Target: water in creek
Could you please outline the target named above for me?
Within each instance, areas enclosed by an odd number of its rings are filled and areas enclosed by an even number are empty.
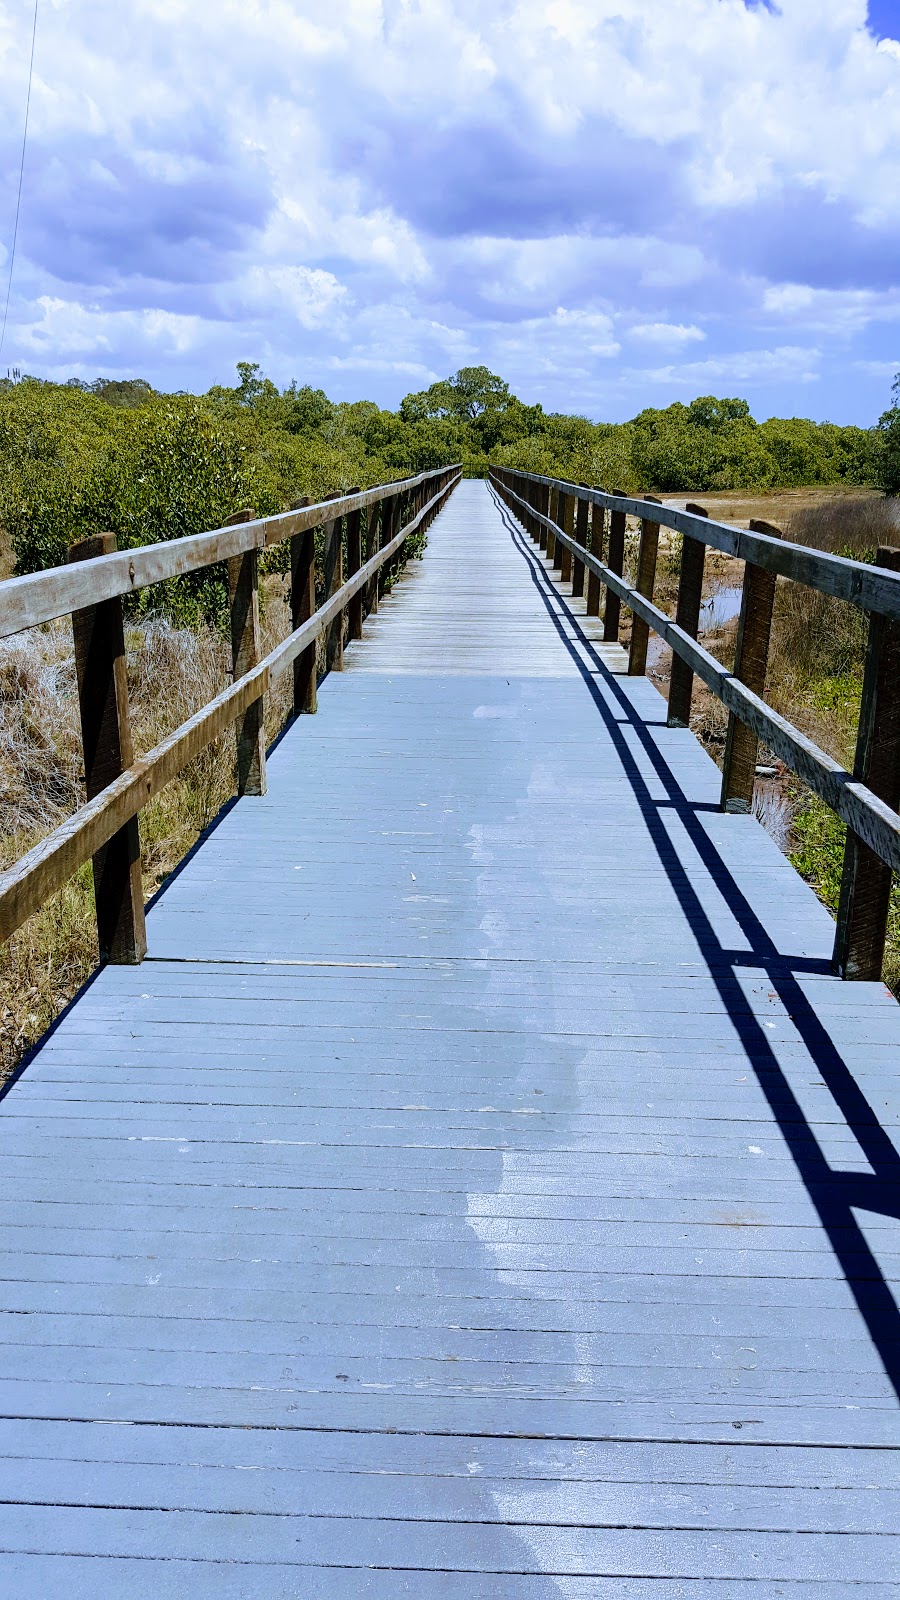
[[[757,778],[754,796],[754,813],[782,852],[787,853],[790,847],[793,811],[791,804],[778,777],[769,771]],[[718,633],[739,616],[743,591],[740,586],[722,585],[707,596],[701,607],[699,634],[701,638]],[[648,672],[657,666],[668,648],[658,635],[651,634],[648,645]]]
[[[718,632],[739,615],[741,606],[742,590],[740,586],[723,586],[715,591],[704,600],[701,607],[700,630],[701,634]]]

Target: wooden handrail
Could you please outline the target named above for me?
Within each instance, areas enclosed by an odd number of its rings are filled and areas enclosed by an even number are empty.
[[[545,485],[560,493],[571,494],[605,510],[655,522],[755,566],[847,602],[864,611],[900,620],[900,575],[872,565],[719,522],[690,510],[679,510],[656,501],[617,494],[515,469],[514,475],[523,482]],[[491,477],[511,469],[491,468]]]
[[[343,517],[388,497],[435,480],[445,468],[353,493],[339,496],[268,517],[258,518],[177,539],[140,546],[83,561],[74,566],[60,566],[0,582],[0,639],[115,597],[133,593],[156,584],[241,555],[271,547],[334,518]]]
[[[770,535],[712,523],[700,508],[666,517],[670,509],[654,501],[609,494],[505,468],[491,468],[491,484],[528,530],[545,529],[547,540],[570,550],[614,597],[617,639],[619,601],[666,642],[687,672],[686,708],[689,714],[691,675],[695,674],[756,739],[760,739],[849,826],[844,876],[833,961],[840,976],[873,980],[880,976],[887,928],[888,896],[867,852],[889,872],[900,872],[900,717],[893,671],[879,670],[880,664],[900,658],[900,570],[880,569],[784,543],[775,529]],[[645,576],[640,588],[629,584],[613,567],[583,547],[512,485],[525,489],[537,482],[559,492],[572,492],[613,513],[632,512],[647,523],[679,527],[691,544],[726,549],[746,560],[742,627],[756,632],[757,655],[752,672],[729,671],[698,643],[694,632],[670,618],[653,603]],[[772,592],[761,594],[760,571],[779,573],[860,606],[862,594],[871,612],[869,657],[860,721],[860,741],[854,772],[848,771],[765,702],[743,677],[764,685],[768,630]],[[722,783],[722,809],[748,811],[752,804],[752,782],[744,794],[728,761]],[[810,558],[799,577],[795,571],[794,554]],[[879,556],[900,566],[900,553],[884,550]],[[698,603],[703,564],[693,579]],[[685,726],[688,718],[680,713],[669,725]],[[863,780],[877,773],[877,792]],[[840,587],[851,580],[852,571],[853,594]],[[747,749],[741,750],[743,768],[748,766]],[[865,575],[873,576],[867,589],[862,583]]]
[[[187,764],[261,700],[273,682],[315,643],[324,629],[341,617],[352,598],[365,590],[414,532],[428,526],[461,477],[458,465],[424,474],[405,483],[421,484],[435,490],[420,510],[383,545],[326,601],[259,662],[149,752],[137,760],[0,876],[0,942],[6,939],[86,862],[99,853]],[[352,513],[361,496],[347,496],[288,514],[292,518],[323,519],[323,512],[332,517],[345,505]],[[365,503],[390,499],[404,488],[403,482],[368,491]],[[229,536],[271,524],[272,518],[225,529]],[[140,960],[144,952],[137,944],[126,960]],[[84,561],[80,566],[98,566],[98,561]],[[260,547],[245,543],[243,553]],[[95,893],[100,893],[95,875]]]

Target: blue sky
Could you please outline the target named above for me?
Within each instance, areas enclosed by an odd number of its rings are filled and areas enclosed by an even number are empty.
[[[886,405],[900,351],[900,0],[781,0],[780,6],[715,0],[309,0],[41,0],[19,244],[3,363],[46,376],[140,375],[169,390],[231,381],[236,360],[258,360],[277,382],[313,382],[338,399],[370,397],[386,405],[467,363],[487,362],[525,399],[612,420],[702,393],[746,396],[756,416],[799,414],[869,424]],[[1,0],[0,269],[5,281],[24,107],[32,0]]]

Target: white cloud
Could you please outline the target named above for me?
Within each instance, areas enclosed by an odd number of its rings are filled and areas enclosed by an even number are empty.
[[[694,388],[714,383],[757,385],[774,381],[806,384],[817,381],[820,376],[820,351],[798,346],[783,346],[772,350],[755,350],[727,353],[701,361],[674,365],[631,376],[656,382],[666,382]]]
[[[49,372],[72,362],[139,370],[173,388],[224,379],[235,356],[269,356],[273,376],[336,374],[346,395],[377,379],[379,398],[396,404],[404,382],[467,360],[506,361],[518,387],[557,407],[629,409],[639,384],[757,386],[771,410],[795,407],[809,382],[863,420],[880,410],[878,325],[900,316],[900,45],[867,32],[865,0],[783,0],[779,8],[727,0],[495,0],[330,0],[142,0],[131,8],[106,0],[58,0],[41,11],[19,255],[4,359]],[[0,12],[0,156],[10,193],[15,187],[27,58],[28,6]],[[673,358],[647,373],[616,364],[624,338]],[[677,355],[704,341],[707,361],[682,362]]]
[[[635,324],[628,330],[631,337],[649,343],[680,346],[705,340],[706,336],[703,330],[692,324],[674,324],[662,322]]]

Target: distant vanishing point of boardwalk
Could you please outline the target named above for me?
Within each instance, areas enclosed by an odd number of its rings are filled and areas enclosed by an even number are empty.
[[[430,530],[429,546],[320,689],[319,715],[297,719],[268,758],[269,794],[234,803],[149,913],[146,963],[102,970],[45,1043],[0,1107],[4,1247],[0,1302],[0,1596],[41,1600],[682,1600],[885,1600],[900,1593],[898,1266],[900,1009],[883,986],[829,976],[833,922],[754,819],[719,811],[719,773],[689,731],[666,728],[663,700],[584,614],[485,483],[462,483]]]

